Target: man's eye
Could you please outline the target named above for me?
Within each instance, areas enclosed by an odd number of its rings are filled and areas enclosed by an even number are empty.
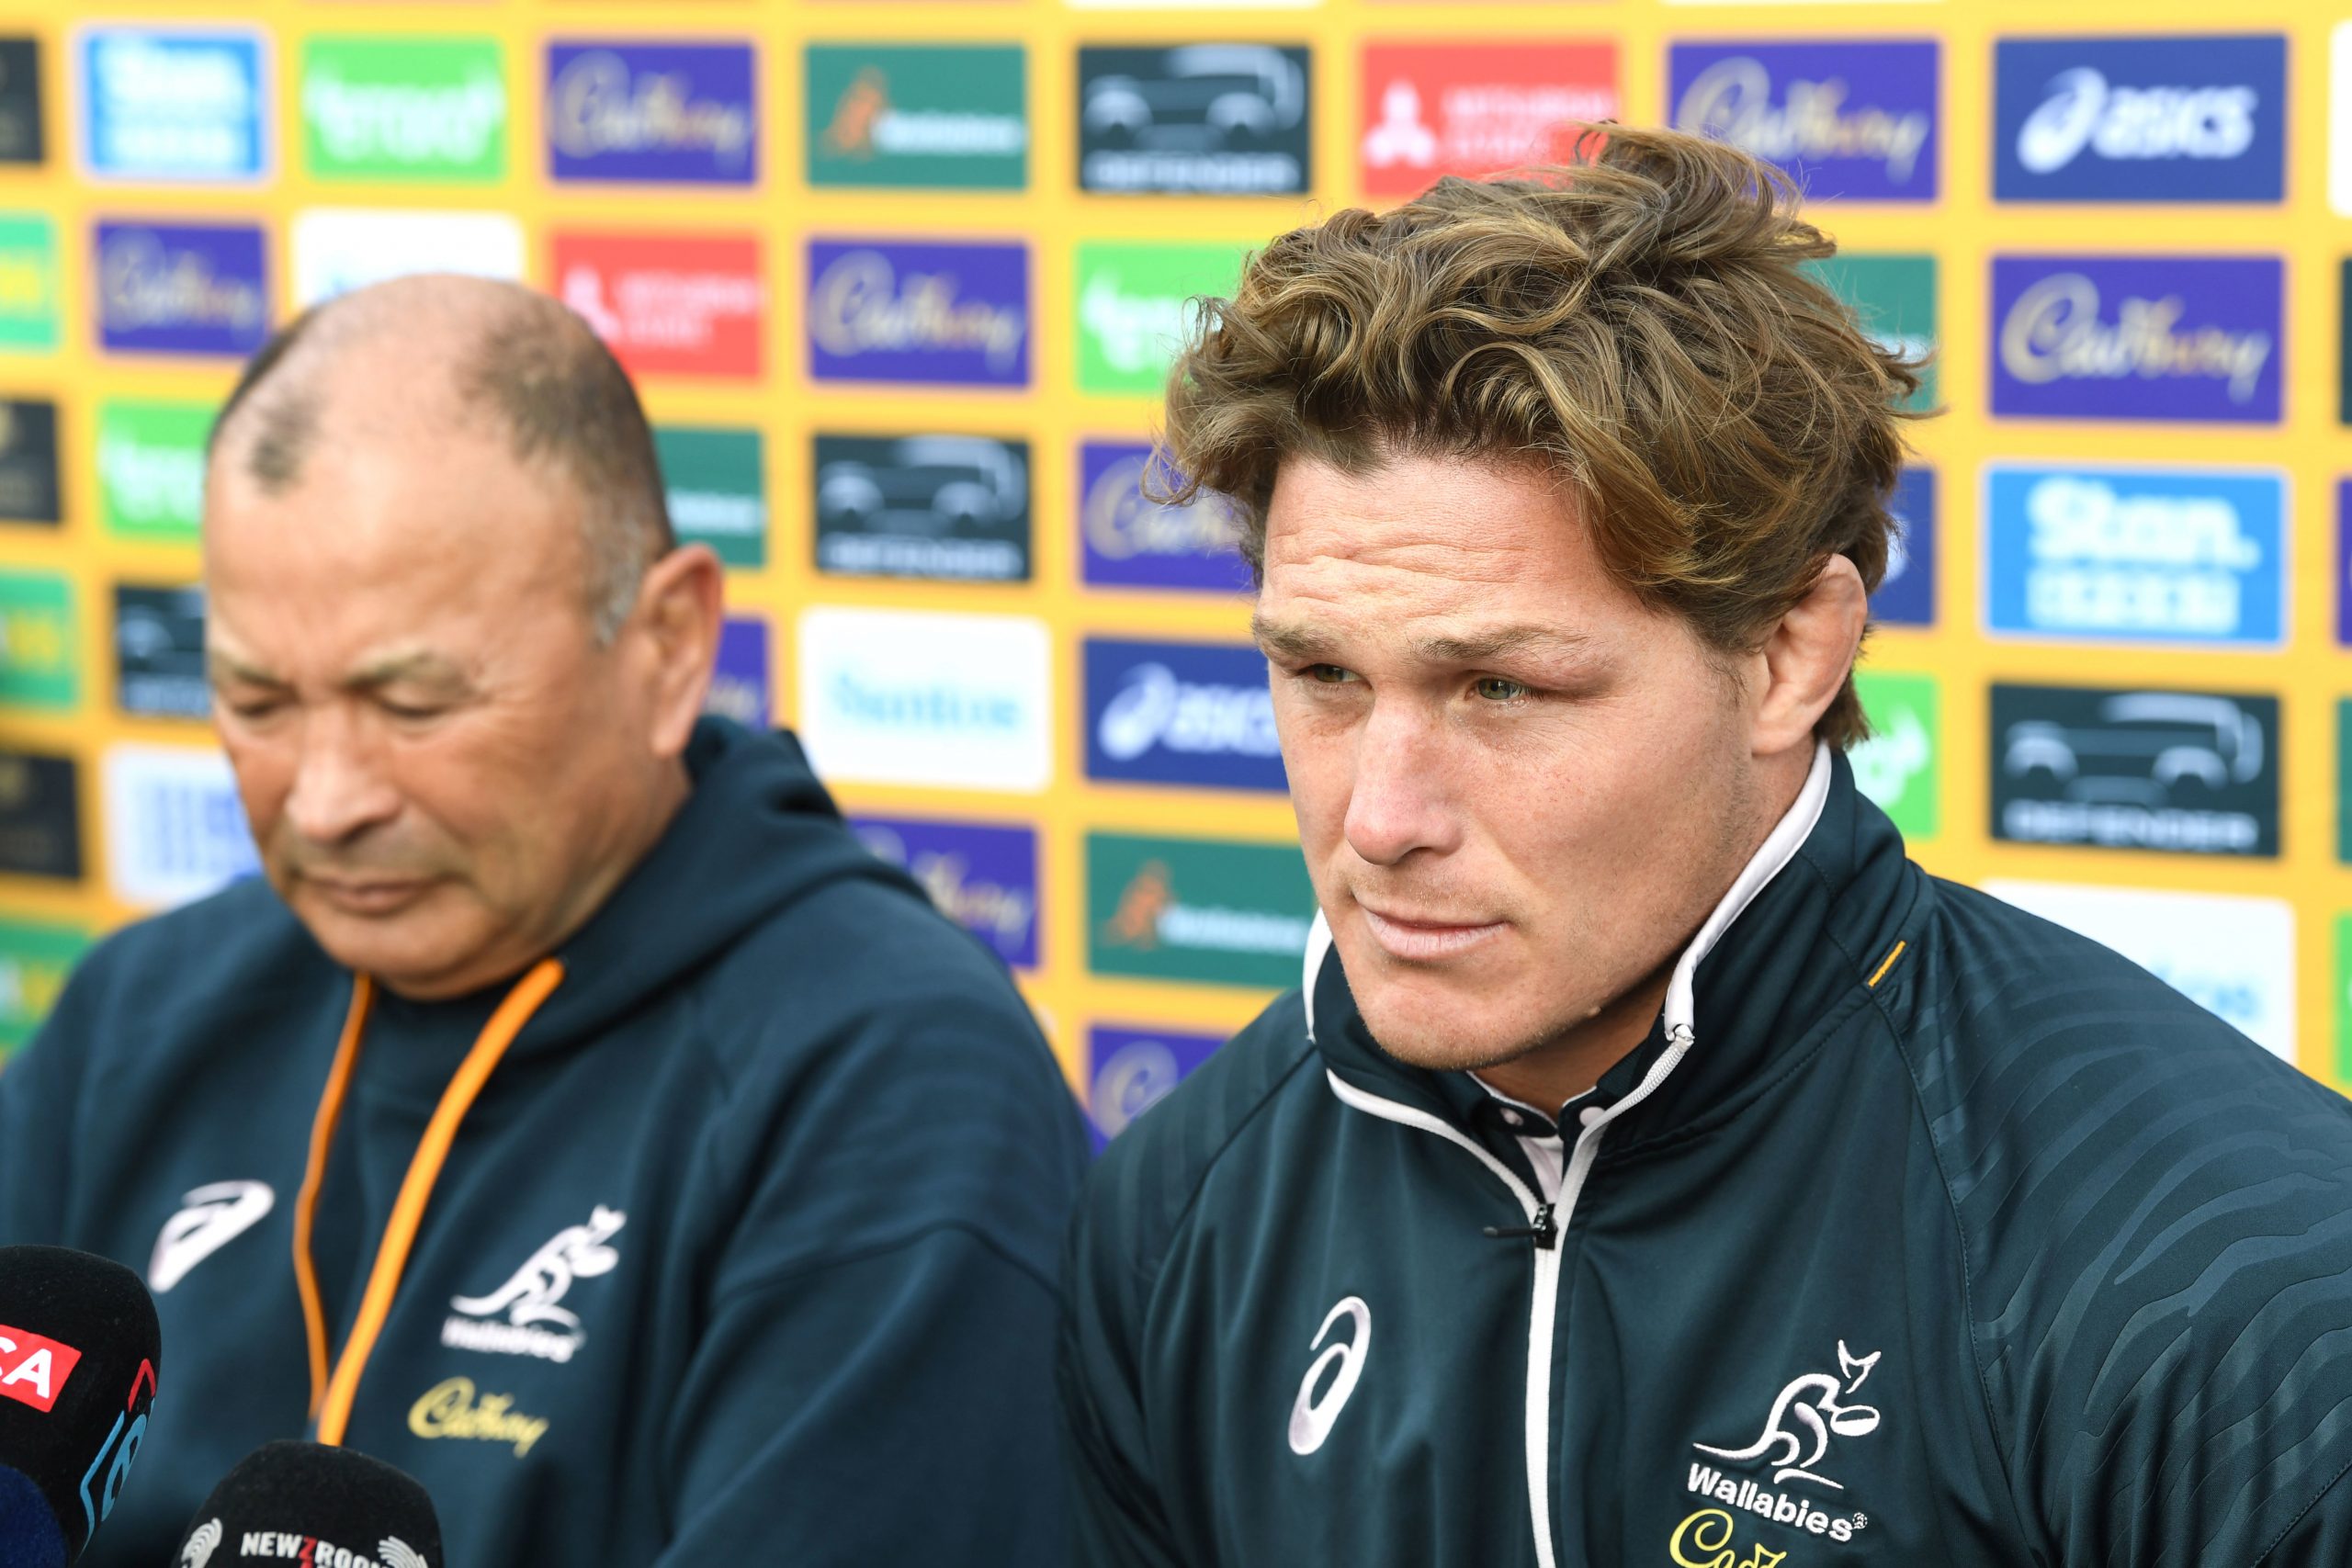
[[[1474,690],[1480,698],[1492,702],[1508,702],[1528,695],[1530,690],[1521,682],[1499,677],[1483,677],[1474,682]]]
[[[265,719],[281,709],[284,705],[283,699],[276,697],[231,697],[223,695],[220,699],[222,706],[236,718],[249,722]]]
[[[397,719],[411,721],[427,720],[440,716],[446,709],[438,705],[412,705],[379,698],[379,705],[385,713]]]
[[[1342,667],[1327,663],[1317,663],[1306,667],[1306,672],[1309,678],[1318,683],[1327,684],[1340,684],[1354,679],[1353,673]]]

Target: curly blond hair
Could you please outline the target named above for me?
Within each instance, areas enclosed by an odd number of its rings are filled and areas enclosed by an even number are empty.
[[[1303,455],[1363,476],[1396,456],[1476,457],[1537,465],[1564,479],[1606,568],[1645,602],[1682,616],[1710,649],[1750,652],[1807,592],[1830,556],[1847,556],[1872,592],[1884,574],[1893,522],[1888,510],[1919,364],[1874,343],[1807,264],[1833,255],[1835,243],[1797,214],[1798,192],[1779,170],[1730,145],[1679,132],[1611,125],[1582,129],[1572,164],[1481,180],[1449,179],[1386,213],[1351,209],[1284,234],[1250,259],[1234,299],[1198,301],[1198,326],[1170,373],[1163,443],[1179,500],[1205,489],[1232,502],[1253,571],[1261,569],[1267,509],[1281,462]],[[1840,748],[1869,734],[1850,677],[1815,730]]]

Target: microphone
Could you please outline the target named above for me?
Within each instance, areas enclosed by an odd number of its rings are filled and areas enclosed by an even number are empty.
[[[296,1440],[277,1440],[260,1447],[235,1466],[196,1513],[175,1561],[175,1568],[232,1568],[254,1560],[289,1561],[315,1568],[444,1568],[440,1531],[433,1502],[421,1483],[396,1467],[347,1449]]]
[[[64,1247],[0,1247],[0,1568],[62,1568],[75,1559],[113,1508],[147,1432],[160,1356],[160,1333],[153,1300],[136,1273],[110,1260]]]

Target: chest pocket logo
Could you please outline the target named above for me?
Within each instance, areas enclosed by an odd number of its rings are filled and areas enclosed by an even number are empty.
[[[1303,1379],[1288,1421],[1288,1441],[1294,1452],[1302,1456],[1312,1454],[1321,1448],[1361,1377],[1372,1336],[1372,1315],[1365,1301],[1351,1295],[1337,1303],[1328,1314],[1309,1349],[1320,1349]],[[1350,1339],[1323,1344],[1342,1317],[1350,1319],[1354,1332]],[[1329,1371],[1333,1373],[1318,1399],[1316,1392]]]

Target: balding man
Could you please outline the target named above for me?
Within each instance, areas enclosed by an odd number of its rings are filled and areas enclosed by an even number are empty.
[[[296,321],[251,364],[216,425],[203,530],[214,711],[267,876],[119,933],[85,962],[42,1034],[0,1079],[0,1243],[62,1243],[137,1267],[156,1293],[167,1350],[162,1394],[137,1472],[86,1562],[155,1568],[216,1479],[263,1440],[308,1434],[376,1453],[420,1477],[437,1503],[453,1564],[1049,1563],[1061,1553],[1049,1387],[1056,1246],[1084,1156],[1078,1119],[1048,1052],[1000,965],[854,840],[794,743],[698,716],[721,619],[721,569],[707,549],[673,544],[648,425],[623,371],[576,316],[513,286],[438,276],[379,285]]]

